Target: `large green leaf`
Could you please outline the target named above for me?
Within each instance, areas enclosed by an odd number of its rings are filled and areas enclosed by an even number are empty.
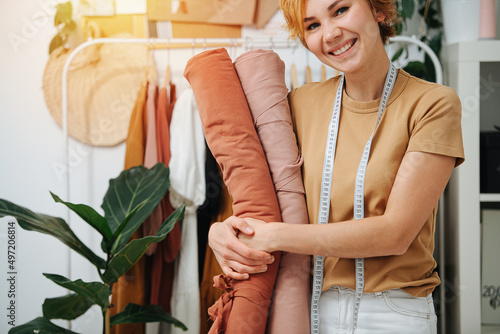
[[[29,322],[12,328],[7,332],[10,334],[31,334],[35,333],[44,334],[78,334],[74,332],[63,328],[56,325],[51,322],[47,318],[39,317]]]
[[[401,13],[402,17],[406,19],[406,18],[410,19],[413,15],[415,7],[414,0],[402,0],[401,5],[402,3]]]
[[[110,261],[107,269],[102,276],[104,281],[109,285],[110,285],[117,281],[119,277],[129,270],[144,254],[150,245],[155,242],[158,242],[164,239],[173,228],[176,222],[182,219],[185,207],[185,205],[181,205],[178,209],[175,210],[161,226],[155,235],[132,240],[115,255]]]
[[[75,204],[61,200],[58,196],[50,192],[51,195],[56,202],[63,204],[73,211],[92,227],[98,231],[102,235],[105,240],[110,240],[113,235],[107,223],[106,219],[97,212],[92,208],[84,204]]]
[[[72,320],[77,318],[85,313],[95,303],[87,298],[75,293],[72,293],[61,297],[53,298],[49,298],[45,299],[42,307],[43,311],[43,316],[49,319],[57,319]]]
[[[417,61],[411,61],[405,66],[404,70],[410,74],[417,77],[422,78],[425,73],[424,70],[424,63]]]
[[[400,58],[404,51],[405,50],[404,47],[400,47],[395,53],[392,58],[391,61],[394,62]]]
[[[102,309],[106,309],[109,305],[109,297],[111,294],[110,288],[106,285],[100,282],[84,282],[80,279],[72,281],[60,275],[43,273],[43,275],[57,284],[72,291],[73,291],[92,302],[99,305]]]
[[[129,221],[126,228],[122,231],[120,241],[115,248],[118,250],[124,246],[133,234],[150,214],[165,195],[169,186],[169,170],[164,164],[159,163],[149,170],[143,166],[134,167],[124,171],[115,179],[111,179],[109,187],[103,201],[102,207],[109,225],[112,232],[115,232],[128,215],[141,203],[146,202]]]
[[[6,200],[0,199],[0,217],[9,216],[15,217],[22,228],[26,230],[35,231],[53,236],[61,241],[69,247],[87,259],[99,269],[104,269],[106,265],[105,260],[99,257],[86,246],[73,232],[68,225],[63,219],[46,215],[33,212],[28,209],[15,204]]]
[[[166,313],[162,310],[161,306],[157,305],[147,305],[143,306],[129,303],[123,310],[123,311],[115,315],[110,318],[110,325],[133,323],[163,322],[169,323],[186,331],[187,327],[181,322],[170,315]]]
[[[105,250],[106,248],[106,253],[109,249],[109,253],[114,256],[118,248],[121,243],[121,240],[125,238],[122,232],[128,225],[132,220],[132,219],[135,215],[135,214],[147,203],[143,202],[135,208],[134,209],[131,213],[126,216],[124,220],[119,226],[113,234],[112,238],[107,242],[104,245]]]

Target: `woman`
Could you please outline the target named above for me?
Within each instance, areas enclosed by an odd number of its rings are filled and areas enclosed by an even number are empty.
[[[270,253],[277,250],[305,254],[316,255],[315,281],[322,289],[313,293],[312,331],[323,333],[353,332],[356,328],[358,333],[436,333],[436,320],[431,293],[440,282],[433,257],[435,220],[438,201],[454,168],[464,161],[461,131],[461,107],[457,95],[452,89],[418,79],[392,66],[383,45],[394,33],[393,25],[397,17],[394,0],[281,0],[281,5],[292,37],[297,37],[319,60],[345,74],[320,83],[313,83],[292,91],[289,96],[299,146],[304,157],[303,176],[310,224],[265,223],[260,221],[233,217],[221,223],[214,224],[210,231],[209,241],[226,276],[236,279],[246,279],[249,274],[265,271],[272,259]]]

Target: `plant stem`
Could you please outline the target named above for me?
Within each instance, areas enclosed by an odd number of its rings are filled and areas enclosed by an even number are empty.
[[[103,334],[110,334],[110,321],[109,306],[103,313]]]
[[[428,14],[428,12],[430,5],[431,0],[427,0],[424,12],[422,19],[420,30],[420,35],[423,35],[425,31],[425,24],[426,18]]]

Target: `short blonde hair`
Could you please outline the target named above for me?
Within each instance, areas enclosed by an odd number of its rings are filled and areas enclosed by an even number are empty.
[[[280,0],[280,6],[286,21],[286,28],[289,33],[289,37],[293,39],[299,39],[304,46],[306,47],[304,24],[303,20],[305,15],[306,0]],[[379,12],[383,13],[385,17],[384,21],[379,22],[380,37],[385,45],[389,38],[395,36],[395,24],[399,21],[399,16],[395,0],[366,0],[372,8]]]

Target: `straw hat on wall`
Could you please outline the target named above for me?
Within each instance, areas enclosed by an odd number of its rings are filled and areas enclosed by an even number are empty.
[[[113,146],[122,142],[126,139],[130,117],[140,86],[148,67],[151,63],[148,47],[142,44],[101,44],[87,47],[74,57],[68,71],[68,131],[70,136],[82,142],[96,146]],[[61,47],[52,52],[46,65],[43,77],[43,88],[45,100],[50,112],[58,124],[62,127],[62,73],[64,65],[72,50]]]

